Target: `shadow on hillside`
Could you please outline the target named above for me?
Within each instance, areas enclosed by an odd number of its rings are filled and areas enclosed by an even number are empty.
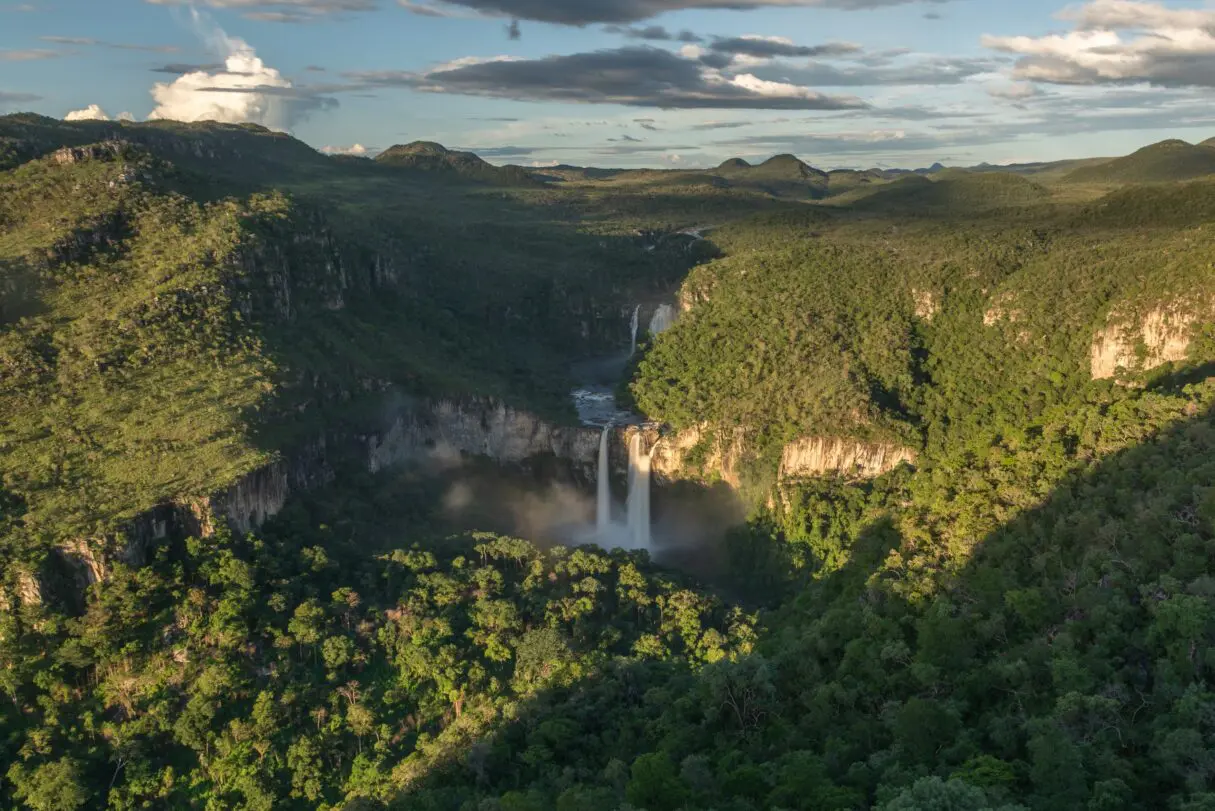
[[[1035,808],[1161,807],[1207,785],[1195,764],[1201,753],[1162,742],[1204,739],[1210,722],[1191,712],[1215,668],[1203,651],[1215,638],[1211,554],[1215,540],[1215,417],[1209,410],[1063,480],[1046,500],[975,543],[969,562],[933,592],[915,572],[935,551],[905,538],[884,518],[856,538],[850,563],[768,618],[768,628],[752,656],[696,671],[670,663],[611,664],[592,678],[528,698],[516,717],[473,745],[453,745],[390,806],[399,809],[458,808],[467,799],[544,786],[547,797],[518,795],[500,808],[540,808],[567,789],[602,799],[568,807],[615,808],[634,792],[657,791],[667,799],[644,807],[817,808],[865,808],[925,775],[961,775],[995,802],[1027,802]],[[749,715],[730,711],[741,689],[757,703]],[[658,764],[636,765],[646,753],[659,753]]]

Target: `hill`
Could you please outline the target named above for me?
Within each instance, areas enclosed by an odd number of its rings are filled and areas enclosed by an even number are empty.
[[[1043,203],[1050,198],[1049,189],[1017,174],[975,173],[962,170],[947,170],[938,174],[936,180],[920,175],[907,175],[885,185],[859,187],[850,198],[839,198],[834,201],[838,204],[850,203],[854,209],[864,211],[880,211],[916,216],[939,216],[943,213],[962,216],[998,209],[1031,206]]]
[[[529,171],[517,166],[498,167],[488,163],[472,152],[450,150],[437,143],[420,141],[404,145],[393,146],[379,154],[375,159],[379,165],[421,171],[447,173],[465,179],[502,185],[536,186],[541,184]]]
[[[1066,175],[1065,181],[1075,183],[1099,183],[1108,184],[1131,183],[1162,183],[1195,179],[1215,174],[1215,149],[1207,145],[1196,146],[1180,140],[1167,140],[1144,148],[1128,156],[1103,163],[1079,168]]]

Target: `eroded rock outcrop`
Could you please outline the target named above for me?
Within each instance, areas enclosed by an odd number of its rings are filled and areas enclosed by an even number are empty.
[[[914,463],[917,455],[910,449],[887,443],[867,443],[844,439],[819,437],[807,437],[792,442],[784,449],[780,469],[780,479],[802,478],[833,473],[850,477],[871,478],[882,475],[905,463]]]
[[[723,432],[700,426],[649,440],[655,444],[653,471],[660,480],[722,480],[736,489],[741,487],[744,466],[754,455],[744,428]],[[779,471],[779,481],[836,474],[854,478],[873,478],[889,472],[904,463],[914,463],[917,457],[913,450],[890,443],[863,442],[851,439],[820,437],[807,437],[793,441],[783,449]]]
[[[368,466],[373,473],[396,464],[457,459],[463,455],[482,456],[503,464],[519,464],[531,458],[550,455],[592,470],[596,464],[600,434],[597,429],[555,426],[531,414],[492,400],[458,402],[453,400],[442,400],[421,406],[399,409],[387,430],[367,437]]]
[[[1094,379],[1113,379],[1120,368],[1133,372],[1149,371],[1166,363],[1184,361],[1188,356],[1194,326],[1200,319],[1195,310],[1178,308],[1155,308],[1136,322],[1114,317],[1113,322],[1095,336],[1091,351],[1091,374]]]

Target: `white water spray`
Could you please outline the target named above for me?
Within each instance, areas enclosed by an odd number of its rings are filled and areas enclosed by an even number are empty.
[[[630,437],[629,450],[629,486],[627,508],[627,523],[634,549],[649,549],[651,544],[650,499],[650,480],[652,456],[656,447],[646,450],[645,439],[641,431],[637,431]]]
[[[609,424],[604,427],[601,437],[599,449],[597,481],[597,533],[599,538],[606,539],[611,531],[611,499],[609,453],[609,439],[612,426]]]
[[[657,308],[651,320],[649,327],[649,331],[651,335],[656,336],[666,331],[672,327],[676,320],[676,312],[673,306],[664,303]]]
[[[638,305],[633,313],[631,321],[631,346],[629,355],[630,359],[636,353],[637,347],[637,342],[640,323],[640,305]]]

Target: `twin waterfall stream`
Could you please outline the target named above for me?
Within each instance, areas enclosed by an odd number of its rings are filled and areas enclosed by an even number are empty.
[[[647,448],[645,433],[638,429],[627,434],[629,454],[628,490],[624,523],[613,520],[610,454],[612,429],[640,423],[638,415],[617,411],[611,385],[602,380],[598,388],[591,386],[574,392],[574,397],[585,424],[602,426],[598,455],[597,470],[595,540],[604,547],[618,546],[636,549],[650,549],[653,541],[651,526],[651,464],[657,445]],[[642,304],[632,309],[629,325],[630,343],[627,357],[615,356],[616,380],[620,369],[639,351],[642,334]],[[659,304],[654,309],[648,325],[648,336],[651,340],[672,327],[677,319],[679,311],[670,304]]]
[[[609,459],[610,437],[613,425],[606,425],[602,432],[598,457],[596,515],[596,537],[603,546],[622,546],[635,549],[650,549],[652,543],[650,502],[652,457],[658,445],[646,449],[644,434],[639,430],[629,436],[629,465],[626,521],[623,526],[613,523]]]

